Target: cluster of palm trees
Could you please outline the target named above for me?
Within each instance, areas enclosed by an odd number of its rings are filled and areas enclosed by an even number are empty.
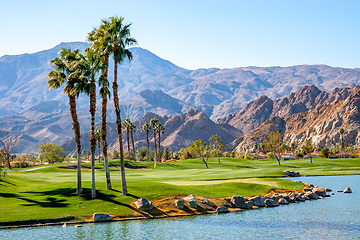
[[[156,162],[160,162],[161,156],[160,150],[161,138],[161,134],[164,133],[165,127],[155,118],[154,118],[150,120],[150,123],[145,123],[143,126],[141,131],[146,133],[147,145],[147,160],[149,160],[149,153],[150,149],[149,142],[149,133],[153,132],[154,136],[155,153],[155,157],[154,161]],[[158,140],[158,146],[156,142],[156,141]],[[157,139],[156,137],[156,133],[158,137]]]
[[[76,110],[76,99],[80,93],[84,93],[88,95],[90,99],[91,129],[90,145],[91,153],[92,179],[92,198],[96,198],[95,183],[95,152],[97,139],[101,139],[106,176],[106,183],[107,189],[112,189],[107,154],[107,144],[106,140],[107,128],[106,116],[107,114],[107,102],[111,92],[109,88],[108,71],[109,57],[112,54],[115,65],[114,70],[114,78],[112,86],[114,103],[116,115],[117,130],[119,141],[122,187],[122,194],[127,195],[127,190],[125,177],[124,160],[122,142],[122,128],[118,95],[117,72],[117,66],[127,60],[132,61],[132,54],[128,47],[137,43],[131,36],[130,29],[131,24],[124,24],[124,17],[111,17],[107,20],[103,20],[99,26],[89,33],[87,39],[90,43],[90,47],[81,53],[79,49],[73,50],[64,48],[60,50],[59,56],[49,61],[53,68],[47,77],[47,84],[50,89],[60,88],[64,84],[63,92],[68,95],[71,115],[73,123],[74,138],[77,149],[77,193],[82,193],[81,176],[81,158],[80,126]],[[96,87],[97,82],[102,100],[101,138],[95,136]]]

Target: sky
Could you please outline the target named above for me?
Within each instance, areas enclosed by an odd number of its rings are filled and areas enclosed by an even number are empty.
[[[14,0],[8,1],[0,0],[0,56],[30,53],[52,48],[61,42],[85,41],[88,33],[100,24],[101,20],[114,16],[123,16],[126,23],[132,23],[131,34],[138,42],[138,46],[147,49],[158,56],[184,68],[194,70],[200,68],[228,68],[252,66],[288,66],[306,64],[325,64],[335,67],[360,68],[360,1],[304,0],[260,1],[222,0],[183,0],[179,1],[171,0],[133,0],[129,1],[117,0],[71,0],[52,1],[46,0]]]

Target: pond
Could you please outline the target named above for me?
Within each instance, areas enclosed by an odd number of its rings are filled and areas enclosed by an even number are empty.
[[[332,189],[336,194],[328,198],[291,204],[274,208],[263,208],[223,214],[216,214],[164,219],[88,224],[80,228],[75,228],[70,224],[66,229],[60,226],[50,227],[0,230],[0,239],[232,239],[259,239],[272,238],[283,239],[287,238],[302,239],[360,239],[360,174],[351,176],[329,176],[296,178],[292,179]],[[342,190],[349,186],[354,192],[350,194],[338,193],[335,190]]]

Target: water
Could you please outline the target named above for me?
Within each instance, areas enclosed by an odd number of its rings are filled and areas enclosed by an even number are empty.
[[[70,225],[66,228],[59,226],[53,227],[29,228],[0,231],[0,239],[232,239],[263,239],[267,238],[278,239],[360,239],[360,175],[352,176],[336,176],[299,178],[293,179],[324,187],[331,188],[334,192],[349,187],[354,191],[350,194],[337,193],[329,198],[303,202],[275,208],[264,208],[225,214],[216,214],[176,218],[137,221],[102,223],[85,225],[81,228],[75,228]]]

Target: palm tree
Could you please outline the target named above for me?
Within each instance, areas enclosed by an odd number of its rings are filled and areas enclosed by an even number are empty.
[[[107,132],[107,123],[106,119],[107,115],[107,100],[110,95],[108,77],[107,79],[108,73],[108,69],[109,57],[111,53],[112,49],[111,43],[109,45],[110,40],[109,35],[104,24],[103,24],[88,34],[87,40],[91,42],[90,49],[99,55],[102,59],[102,75],[99,80],[100,90],[100,95],[102,98],[102,108],[101,131],[102,148],[104,159],[104,163],[106,175],[106,183],[107,189],[112,189],[108,162],[107,149],[107,142],[106,138]]]
[[[160,150],[161,137],[161,133],[164,133],[165,127],[159,122],[157,122],[156,125],[156,131],[158,134],[158,157],[159,162],[161,161]]]
[[[99,157],[98,161],[100,162],[101,150],[101,130],[99,129],[98,128],[95,132],[95,139],[97,140],[98,144],[98,151]]]
[[[156,125],[158,121],[156,118],[154,118],[150,120],[150,125],[152,126],[154,135],[155,152],[155,157],[154,161],[158,160],[157,159],[157,151],[156,136]]]
[[[145,123],[143,126],[141,131],[146,133],[147,147],[147,161],[149,161],[149,138],[148,133],[152,132],[151,131],[151,125],[149,123]]]
[[[132,144],[133,150],[134,158],[136,161],[135,152],[135,147],[134,143],[133,134],[135,131],[136,126],[135,125],[134,123],[130,121],[130,132]]]
[[[291,144],[291,148],[292,154],[294,154],[295,144],[293,141]]]
[[[73,51],[69,48],[68,49],[62,48],[60,51],[60,56],[49,61],[51,65],[54,70],[50,72],[47,76],[47,84],[50,89],[55,89],[60,88],[64,83],[65,85],[63,92],[68,94],[71,115],[73,123],[74,139],[76,144],[77,150],[77,188],[76,193],[79,194],[82,192],[81,175],[81,151],[80,130],[80,126],[77,115],[76,106],[76,99],[79,95],[79,91],[75,91],[75,87],[77,83],[76,78],[72,78],[71,74],[74,73],[73,64],[80,60],[80,52],[78,49]]]
[[[131,162],[130,149],[130,140],[129,135],[131,127],[131,122],[129,118],[127,118],[123,121],[122,126],[122,127],[125,131],[126,129],[127,137],[128,150],[129,158],[129,162]]]
[[[100,72],[101,68],[101,57],[93,52],[91,49],[86,49],[85,54],[82,58],[76,65],[76,70],[74,76],[79,79],[79,83],[82,83],[77,85],[77,90],[81,92],[85,92],[90,98],[91,127],[90,147],[91,151],[91,158],[92,180],[92,198],[96,198],[95,179],[95,154],[96,148],[95,127],[96,100],[96,75]]]
[[[344,130],[342,126],[339,131],[340,136],[341,134],[341,139],[342,153],[342,158],[343,156],[344,142],[343,136],[344,134]]]

